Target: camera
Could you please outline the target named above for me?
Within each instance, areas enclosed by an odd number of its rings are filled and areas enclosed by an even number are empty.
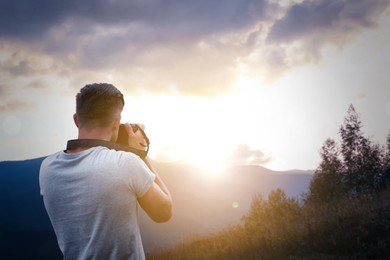
[[[128,145],[128,134],[125,128],[125,126],[124,124],[120,124],[119,128],[118,137],[116,143],[126,145]],[[130,124],[134,133],[138,131],[140,129],[138,125],[134,124]]]

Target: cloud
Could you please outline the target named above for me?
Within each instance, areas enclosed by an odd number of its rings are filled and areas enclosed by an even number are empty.
[[[17,43],[5,40],[0,42],[0,114],[5,114],[9,112],[26,111],[37,105],[38,97],[42,97],[54,92],[63,95],[67,86],[64,82],[64,78],[68,78],[70,74],[66,66],[59,59],[55,59],[47,54],[28,47],[21,43]]]
[[[261,32],[256,35],[257,40],[247,41],[252,43],[252,47],[248,55],[240,57],[242,62],[255,69],[252,73],[256,73],[262,75],[268,82],[278,78],[289,70],[294,69],[300,66],[321,61],[324,47],[333,46],[342,47],[351,42],[360,33],[364,31],[376,28],[381,17],[385,16],[390,6],[390,2],[383,0],[362,0],[348,1],[340,0],[336,1],[318,0],[305,0],[298,3],[289,5],[283,8],[282,7],[273,12],[273,17],[262,23]]]
[[[267,44],[272,45],[280,45],[279,52],[285,52],[285,62],[288,67],[317,60],[320,59],[322,48],[327,45],[333,45],[342,46],[363,30],[375,28],[377,25],[378,18],[385,14],[389,10],[390,2],[386,0],[359,0],[349,1],[307,0],[292,6],[287,10],[284,16],[276,21],[271,27],[267,36]]]
[[[37,76],[52,73],[56,76],[67,80],[70,86],[80,86],[95,81],[109,81],[119,86],[126,86],[128,94],[144,91],[159,93],[170,91],[173,84],[180,94],[191,95],[215,95],[232,90],[232,84],[240,72],[239,67],[243,64],[252,69],[248,73],[268,79],[274,79],[294,67],[320,59],[322,47],[328,44],[343,44],[361,30],[375,27],[376,22],[389,6],[387,0],[364,0],[346,1],[304,0],[297,4],[278,5],[278,1],[263,0],[219,1],[200,0],[196,1],[120,0],[51,1],[47,0],[0,0],[0,46],[10,48],[16,44],[22,52],[13,52],[14,58],[1,62],[0,72],[8,77],[35,77],[32,81],[38,82]]]
[[[388,0],[376,0],[332,1],[324,0],[310,1],[306,0],[299,4],[294,5],[287,11],[286,15],[277,21],[272,27],[268,36],[268,40],[274,42],[291,42],[295,40],[301,40],[305,38],[322,37],[331,40],[340,37],[346,37],[350,34],[355,32],[360,29],[368,28],[376,26],[376,19],[387,10],[390,4]]]
[[[220,1],[210,1],[206,0],[188,1],[171,0],[165,1],[148,0],[144,1],[132,0],[100,1],[79,1],[73,0],[60,2],[41,0],[22,0],[18,1],[0,0],[0,38],[27,44],[35,51],[42,52],[64,63],[72,73],[67,76],[78,85],[82,83],[73,78],[85,78],[93,73],[102,74],[106,71],[116,71],[114,82],[120,85],[132,85],[134,89],[153,92],[164,92],[169,85],[176,84],[180,93],[200,95],[215,93],[228,89],[230,80],[234,75],[235,63],[240,52],[237,47],[241,37],[240,32],[247,30],[262,20],[267,20],[268,0]],[[4,69],[18,75],[31,72],[24,61]],[[236,34],[233,42],[225,35]]]
[[[242,144],[237,146],[229,160],[230,164],[237,165],[263,165],[268,163],[272,161],[273,157],[269,155],[264,154],[262,151],[256,149],[252,149],[247,145]]]
[[[3,40],[0,43],[0,68],[3,73],[2,76],[5,74],[11,76],[30,76],[38,74],[65,73],[64,67],[60,60],[53,59],[53,56],[48,55],[44,52],[37,50],[33,48],[29,48],[26,44]]]
[[[143,1],[137,0],[130,1],[126,0],[116,0],[112,1],[102,0],[91,0],[79,1],[75,0],[63,1],[33,0],[0,0],[0,35],[27,38],[39,37],[51,28],[69,20],[78,20],[88,23],[103,25],[120,25],[132,23],[142,23],[152,28],[156,28],[155,32],[161,31],[160,36],[164,35],[167,37],[189,35],[196,35],[224,30],[233,30],[255,22],[263,13],[268,4],[267,0],[257,1],[253,0],[237,1],[210,1],[206,0],[188,1],[173,0],[163,1],[147,0]]]
[[[93,2],[93,8],[88,7],[90,1],[79,3],[59,14],[56,19],[48,19],[43,27],[42,34],[46,41],[42,41],[39,35],[30,40],[38,40],[44,50],[70,60],[75,65],[88,66],[94,69],[121,64],[129,66],[150,57],[149,52],[162,51],[175,51],[178,46],[190,52],[197,43],[209,38],[228,33],[237,33],[250,27],[262,20],[266,19],[266,12],[268,5],[268,0],[256,1],[252,0],[240,1],[178,1],[173,0],[169,1],[105,1]]]
[[[12,100],[4,102],[2,100],[0,103],[0,115],[4,114],[8,114],[14,112],[22,110],[27,110],[32,108],[34,106],[30,102],[17,100]]]

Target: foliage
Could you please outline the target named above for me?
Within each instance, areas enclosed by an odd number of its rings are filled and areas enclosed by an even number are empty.
[[[381,165],[382,165],[382,170],[380,173],[380,175],[378,183],[379,189],[389,189],[390,187],[390,131],[387,138],[387,151],[384,155],[383,153]]]
[[[374,145],[368,138],[364,137],[361,131],[362,124],[358,115],[352,104],[348,110],[344,123],[340,128],[340,133],[342,141],[341,146],[341,152],[343,156],[343,164],[344,168],[342,173],[345,178],[345,183],[349,191],[350,195],[359,195],[375,191],[378,187],[378,180],[381,167],[381,156],[382,151],[380,150],[379,145]]]
[[[360,196],[388,188],[390,183],[390,169],[389,165],[390,153],[390,133],[388,139],[388,151],[386,156],[384,150],[377,144],[373,144],[372,141],[365,137],[361,131],[362,125],[359,115],[351,104],[348,110],[344,122],[340,127],[341,145],[341,149],[333,139],[327,139],[321,149],[320,154],[322,160],[313,177],[306,200],[308,203],[321,201],[328,202],[347,196],[354,197]]]
[[[295,246],[294,241],[294,231],[291,230],[292,224],[300,220],[300,208],[298,203],[295,199],[287,198],[283,190],[277,189],[269,193],[268,200],[264,200],[261,196],[255,196],[252,202],[250,211],[247,215],[243,217],[244,225],[249,248],[256,248],[262,252],[268,252],[273,254],[280,253],[284,254],[293,250]],[[261,249],[257,246],[262,245]]]
[[[258,195],[254,197],[248,214],[243,217],[242,224],[222,231],[216,234],[202,238],[198,238],[173,248],[147,255],[147,259],[297,259],[349,259],[384,258],[390,254],[390,192],[373,195],[367,195],[357,198],[346,198],[336,203],[313,203],[309,205],[300,205],[296,200],[287,198],[283,191],[278,189],[270,193],[267,200]]]
[[[332,139],[328,138],[321,149],[320,153],[322,160],[313,177],[310,184],[309,189],[309,193],[306,198],[306,202],[311,202],[332,201],[337,200],[344,196],[345,192],[345,186],[342,180],[342,176],[340,174],[343,166],[341,161],[339,158],[339,151],[336,142]]]

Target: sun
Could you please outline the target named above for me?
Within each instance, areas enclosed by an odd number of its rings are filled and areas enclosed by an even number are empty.
[[[199,149],[195,149],[189,152],[188,153],[185,159],[188,163],[194,165],[198,167],[206,174],[210,176],[216,176],[221,174],[227,165],[227,156],[219,151],[211,149],[209,150]]]
[[[203,97],[190,97],[174,95],[162,95],[158,96],[149,96],[125,97],[126,103],[137,109],[129,110],[124,109],[122,113],[122,121],[127,122],[131,122],[144,123],[146,132],[151,140],[151,145],[150,156],[157,160],[168,162],[183,161],[199,167],[212,174],[216,174],[223,169],[229,156],[234,146],[234,139],[233,137],[237,135],[235,127],[232,122],[237,121],[231,117],[236,116],[234,112],[228,110],[232,101],[222,97],[211,98]]]
[[[211,176],[217,176],[226,166],[231,165],[233,152],[238,145],[244,144],[268,153],[272,149],[281,147],[283,143],[279,137],[286,121],[279,105],[280,96],[266,88],[262,88],[257,85],[261,83],[260,78],[252,78],[245,76],[237,80],[237,87],[234,92],[212,97],[204,97],[184,96],[177,94],[151,96],[147,95],[133,97],[125,96],[126,104],[130,104],[132,110],[124,110],[122,114],[123,121],[141,123],[146,126],[146,131],[151,141],[151,147],[150,156],[154,159],[167,162],[183,161],[201,168]]]

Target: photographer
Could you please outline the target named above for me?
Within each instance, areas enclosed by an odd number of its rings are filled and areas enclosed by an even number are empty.
[[[170,194],[157,172],[153,170],[147,157],[139,156],[131,152],[119,151],[102,146],[89,144],[88,141],[97,140],[109,144],[113,144],[117,141],[124,101],[122,93],[111,84],[99,83],[84,86],[76,96],[76,112],[74,116],[74,121],[78,129],[78,141],[87,140],[82,145],[71,147],[48,156],[42,163],[39,177],[41,193],[43,197],[45,206],[56,234],[59,246],[65,259],[145,259],[137,218],[137,203],[155,222],[167,222],[172,216],[172,202]],[[145,136],[141,124],[134,128],[129,124],[124,124],[128,137],[128,145],[135,149],[145,151],[147,137]]]

